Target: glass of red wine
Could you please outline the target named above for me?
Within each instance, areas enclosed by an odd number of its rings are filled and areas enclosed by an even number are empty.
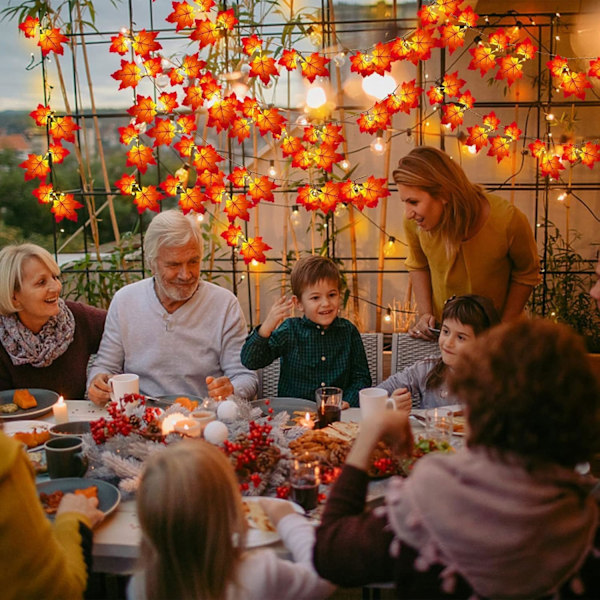
[[[321,481],[320,472],[320,463],[311,454],[307,453],[294,459],[291,466],[290,477],[292,500],[303,507],[306,512],[316,508],[318,501],[319,486]]]
[[[342,400],[343,390],[337,387],[321,387],[316,390],[316,404],[318,420],[318,428],[323,428],[331,423],[341,421]]]

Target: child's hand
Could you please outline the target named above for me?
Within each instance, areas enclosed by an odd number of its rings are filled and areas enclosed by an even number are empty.
[[[394,402],[395,402],[396,410],[404,412],[408,414],[410,413],[412,406],[412,401],[411,394],[407,388],[399,388],[394,390],[391,397]]]
[[[261,337],[269,337],[279,324],[281,321],[290,316],[293,306],[293,300],[284,296],[275,302],[264,321],[259,328],[258,332]]]

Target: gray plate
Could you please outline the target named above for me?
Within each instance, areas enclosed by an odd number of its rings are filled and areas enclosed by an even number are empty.
[[[53,425],[50,429],[50,432],[53,437],[64,436],[82,436],[87,433],[90,433],[91,429],[89,421],[72,421],[66,423]]]
[[[161,402],[168,404],[173,404],[175,400],[179,397],[187,397],[191,401],[198,401],[198,406],[200,406],[204,399],[200,397],[182,393],[180,394],[175,394],[158,396],[157,399]]]
[[[18,408],[16,412],[12,413],[0,413],[0,420],[30,419],[30,418],[43,415],[51,411],[53,405],[57,402],[59,395],[55,392],[50,390],[34,388],[27,389],[37,399],[37,406],[29,409],[24,409]],[[0,405],[12,403],[15,390],[0,391]]]
[[[275,414],[283,411],[287,411],[291,417],[294,411],[302,411],[307,412],[316,411],[316,403],[306,399],[286,397],[274,397],[267,399],[271,401],[269,405],[264,404],[266,399],[256,400],[252,402],[252,406],[257,406],[261,408],[266,415],[269,407],[273,408]]]
[[[78,489],[83,489],[94,486],[98,487],[98,507],[106,516],[114,511],[120,503],[120,492],[115,486],[102,480],[82,478],[59,478],[43,482],[37,484],[37,488],[38,494],[42,492],[49,494],[58,490],[68,493],[73,492]],[[47,515],[49,518],[53,519],[55,515]]]

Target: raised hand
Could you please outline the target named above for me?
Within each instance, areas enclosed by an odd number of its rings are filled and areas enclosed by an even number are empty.
[[[266,318],[259,328],[258,332],[261,337],[269,337],[279,324],[286,318],[290,316],[293,306],[293,300],[284,296],[277,300],[270,310]]]

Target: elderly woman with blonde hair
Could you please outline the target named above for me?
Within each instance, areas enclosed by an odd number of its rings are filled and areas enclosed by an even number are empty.
[[[60,297],[62,286],[59,266],[47,250],[33,244],[8,245],[0,251],[0,390],[19,388],[40,388],[53,390],[67,398],[75,399],[84,397],[87,365],[91,355],[97,352],[103,332],[106,311],[77,302],[63,301]]]

